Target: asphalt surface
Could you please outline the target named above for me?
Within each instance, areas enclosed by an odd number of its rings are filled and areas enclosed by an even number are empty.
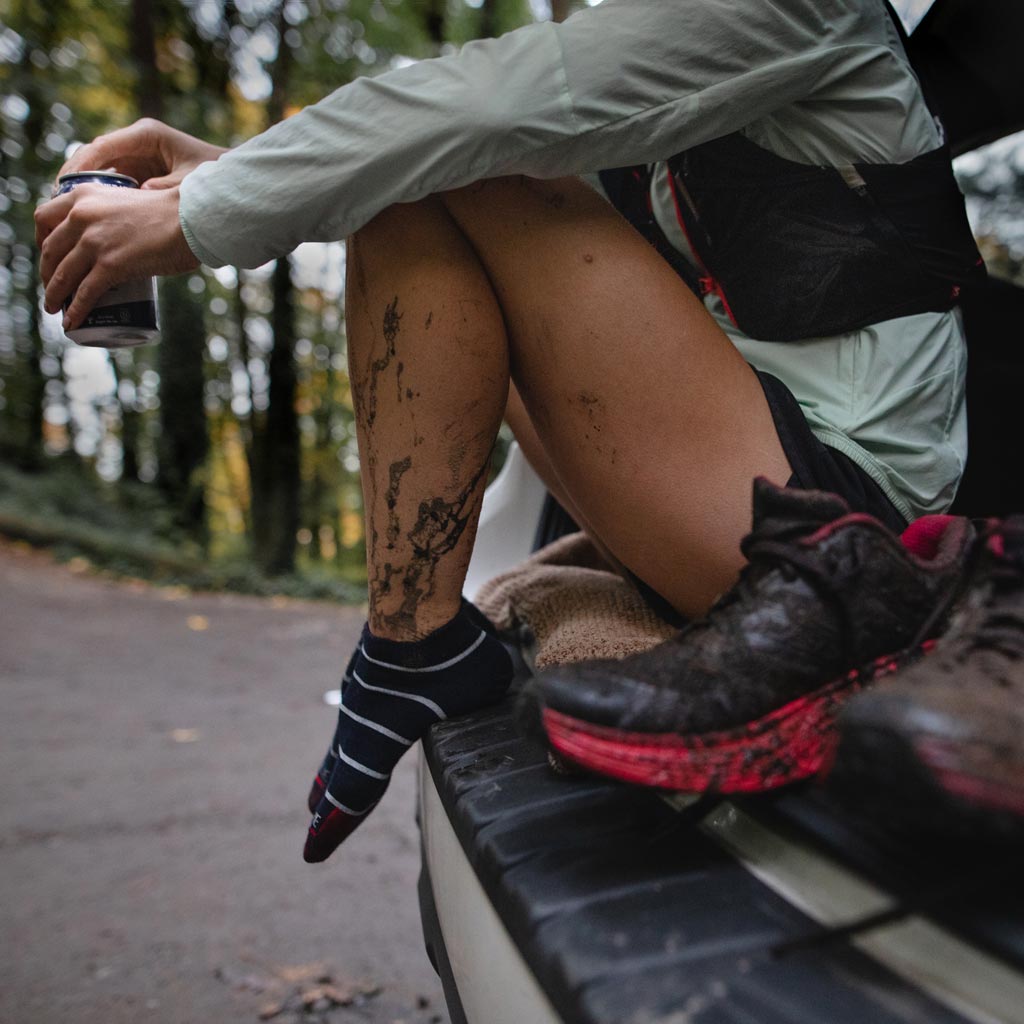
[[[321,694],[336,683],[363,620],[357,608],[201,594],[104,579],[15,546],[0,543],[0,1023],[119,1024],[123,1022],[250,1024],[263,1018],[283,1024],[447,1023],[440,986],[423,950],[415,890],[420,855],[414,817],[415,755],[407,756],[377,811],[324,866],[302,863],[306,791],[332,732],[335,712],[324,705]]]

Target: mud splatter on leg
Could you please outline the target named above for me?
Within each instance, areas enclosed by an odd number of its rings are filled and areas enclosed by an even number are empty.
[[[375,601],[376,617],[371,613],[371,629],[407,631],[414,630],[420,604],[435,597],[438,572],[442,560],[456,549],[468,526],[475,520],[483,494],[483,487],[490,461],[489,454],[471,478],[452,499],[437,496],[420,502],[415,523],[405,536],[412,548],[412,555],[405,568],[402,584],[402,601],[397,610],[385,614],[380,607],[383,601]],[[379,597],[390,597],[392,574],[386,574],[379,582],[388,586]]]

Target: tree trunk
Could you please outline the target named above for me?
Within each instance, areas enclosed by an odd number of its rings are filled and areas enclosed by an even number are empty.
[[[27,301],[28,313],[24,398],[18,461],[23,469],[37,470],[42,468],[44,458],[43,441],[43,419],[46,379],[42,369],[43,345],[40,330],[38,260],[33,259],[24,294]],[[49,106],[47,98],[46,75],[32,60],[38,53],[47,54],[54,43],[55,29],[51,21],[37,7],[26,21],[36,37],[26,39],[19,67],[19,74],[24,84],[24,97],[28,103],[28,114],[24,126],[26,145],[24,153],[24,177],[33,184],[44,179],[46,171],[37,153],[44,135]],[[31,224],[23,224],[19,233],[27,242],[33,237]]]
[[[446,36],[447,8],[447,0],[428,0],[425,4],[424,21],[427,35],[438,50],[444,44]]]
[[[132,0],[130,14],[129,37],[130,56],[135,72],[135,104],[137,112],[142,116],[161,117],[163,113],[160,77],[156,64],[155,26],[152,0]],[[110,360],[118,386],[118,400],[121,421],[122,479],[137,480],[140,463],[139,440],[142,435],[142,417],[135,400],[139,377],[135,351],[128,349],[117,354],[111,353]],[[131,401],[122,400],[120,384],[123,380],[130,383]]]
[[[158,118],[164,117],[160,76],[156,61],[156,30],[152,0],[132,0],[131,21],[131,55],[136,75],[136,104],[140,116]]]
[[[207,538],[204,468],[209,450],[208,426],[204,402],[204,360],[206,337],[203,306],[189,288],[186,277],[174,277],[162,280],[160,290],[163,343],[155,351],[160,381],[160,432],[157,444],[158,464],[157,484],[174,511],[175,524],[205,547]]]
[[[116,397],[120,411],[122,460],[121,478],[134,481],[138,480],[140,464],[138,454],[140,415],[136,407],[137,396],[134,369],[134,361],[130,351],[121,350],[117,352],[111,351],[109,357],[116,385]],[[122,396],[122,390],[130,395],[130,400]],[[122,383],[128,383],[130,387],[122,388]]]
[[[27,387],[26,391],[28,408],[26,442],[21,462],[22,468],[30,470],[42,469],[44,457],[44,442],[43,427],[46,380],[41,363],[43,352],[39,306],[39,302],[30,302],[29,307],[29,321],[28,328],[31,345],[28,361]],[[35,296],[38,292],[40,284],[37,261],[33,259],[26,292],[30,296]]]
[[[498,14],[499,0],[483,0],[481,11],[479,30],[479,36],[482,38],[490,38],[499,34],[499,27]]]
[[[294,571],[296,536],[299,525],[300,445],[298,421],[295,409],[297,378],[294,356],[295,313],[290,259],[282,258],[277,261],[273,275],[273,307],[272,321],[274,340],[268,364],[269,390],[263,449],[264,498],[267,515],[265,546],[259,553],[260,566],[270,576]]]
[[[205,488],[202,474],[209,448],[208,426],[204,406],[204,382],[205,330],[203,300],[188,288],[186,277],[166,278],[160,284],[161,316],[161,341],[155,354],[160,383],[158,459],[157,484],[172,508],[177,526],[205,546],[207,539]],[[131,52],[136,74],[135,100],[139,115],[161,119],[164,115],[162,83],[156,63],[156,6],[153,0],[132,0]],[[137,435],[137,424],[130,433]]]
[[[277,261],[272,278],[273,311],[272,316],[273,344],[268,363],[269,390],[267,411],[261,422],[254,415],[253,462],[253,527],[254,553],[257,563],[270,576],[294,571],[296,538],[300,513],[300,435],[296,407],[297,375],[294,357],[295,313],[290,260],[283,258]],[[282,2],[277,11],[278,51],[271,73],[272,91],[267,105],[268,123],[273,125],[284,116],[293,55],[284,37],[288,27]]]
[[[260,472],[260,461],[255,452],[256,434],[256,415],[250,362],[253,357],[246,327],[247,308],[243,297],[244,279],[242,270],[238,270],[234,294],[234,312],[237,334],[237,359],[244,370],[247,389],[248,411],[245,415],[236,415],[248,470],[249,484],[248,509],[242,514],[250,550],[255,552],[259,547],[254,537],[258,531],[257,520],[265,506],[262,495],[257,499],[256,490],[261,483]]]
[[[551,0],[552,16],[552,20],[556,22],[562,22],[566,20],[572,12],[573,6],[572,0]]]

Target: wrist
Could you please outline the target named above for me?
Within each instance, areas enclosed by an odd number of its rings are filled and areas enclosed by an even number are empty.
[[[180,187],[176,186],[165,192],[172,217],[169,218],[170,235],[166,251],[172,266],[170,273],[184,273],[197,269],[201,262],[194,252],[190,244],[180,210]]]

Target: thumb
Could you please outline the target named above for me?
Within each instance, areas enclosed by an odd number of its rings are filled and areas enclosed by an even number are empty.
[[[147,179],[140,185],[141,189],[148,190],[160,190],[174,187],[180,183],[182,175],[173,173],[166,175]]]

